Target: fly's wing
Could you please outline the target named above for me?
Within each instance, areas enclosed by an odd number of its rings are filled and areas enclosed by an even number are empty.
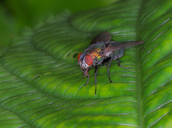
[[[110,48],[110,50],[117,51],[115,50],[126,49],[127,48],[136,46],[143,43],[145,41],[128,41],[130,42],[126,42],[116,43],[117,42],[113,43],[109,43],[107,47],[109,46]],[[111,42],[112,42],[112,41],[111,40]]]
[[[111,40],[111,34],[108,32],[104,32],[100,33],[96,36],[94,37],[90,44],[90,45],[95,44],[99,42],[106,42]]]
[[[104,56],[109,57],[110,54],[114,51],[122,49],[126,49],[127,48],[136,46],[143,43],[145,41],[135,41],[123,42],[119,43],[112,41],[108,42],[106,42],[106,49],[104,51]]]

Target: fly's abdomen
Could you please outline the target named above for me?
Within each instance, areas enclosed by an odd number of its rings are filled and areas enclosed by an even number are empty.
[[[113,51],[110,55],[111,58],[112,56],[113,60],[115,60],[123,56],[124,52],[124,49],[119,49],[121,50],[114,51],[114,54]]]

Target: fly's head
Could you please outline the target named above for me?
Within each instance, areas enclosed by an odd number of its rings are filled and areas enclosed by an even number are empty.
[[[80,65],[81,69],[84,74],[85,77],[90,75],[88,73],[90,67],[93,66],[95,66],[101,64],[103,60],[102,53],[102,52],[105,48],[105,44],[103,42],[99,42],[96,44],[91,44],[83,53],[79,53],[77,58],[78,60],[78,64]]]
[[[78,60],[79,66],[80,64],[81,69],[84,74],[84,78],[85,77],[89,75],[88,72],[89,68],[91,67],[93,63],[93,59],[91,55],[83,53],[79,53],[77,58]]]

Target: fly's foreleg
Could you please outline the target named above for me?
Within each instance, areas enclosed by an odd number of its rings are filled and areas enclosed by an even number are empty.
[[[97,69],[97,64],[95,67],[95,95],[97,91],[97,78],[96,78],[98,67]]]
[[[84,85],[85,87],[88,83],[89,81],[89,77],[91,76],[88,75],[86,84]]]

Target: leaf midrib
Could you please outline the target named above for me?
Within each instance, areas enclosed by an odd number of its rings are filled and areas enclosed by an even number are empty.
[[[137,92],[138,106],[138,114],[139,128],[144,128],[144,120],[143,116],[142,101],[142,93],[141,88],[142,90],[141,86],[142,88],[141,76],[140,57],[139,58],[140,52],[140,46],[141,45],[137,46],[136,51],[136,66],[135,64],[136,68],[136,88]],[[141,15],[142,5],[141,7],[142,3],[141,1],[140,4],[140,10],[139,8],[138,13],[136,25],[136,39],[139,40],[140,40],[139,34],[140,36],[140,31],[139,27],[140,25],[139,16]]]
[[[137,88],[136,86],[137,92],[138,106],[138,113],[139,117],[138,115],[139,124],[140,128],[143,128],[143,118],[142,107],[142,103],[141,88],[141,73],[140,75],[141,71],[140,68],[139,53],[139,46],[136,50],[136,84]]]

